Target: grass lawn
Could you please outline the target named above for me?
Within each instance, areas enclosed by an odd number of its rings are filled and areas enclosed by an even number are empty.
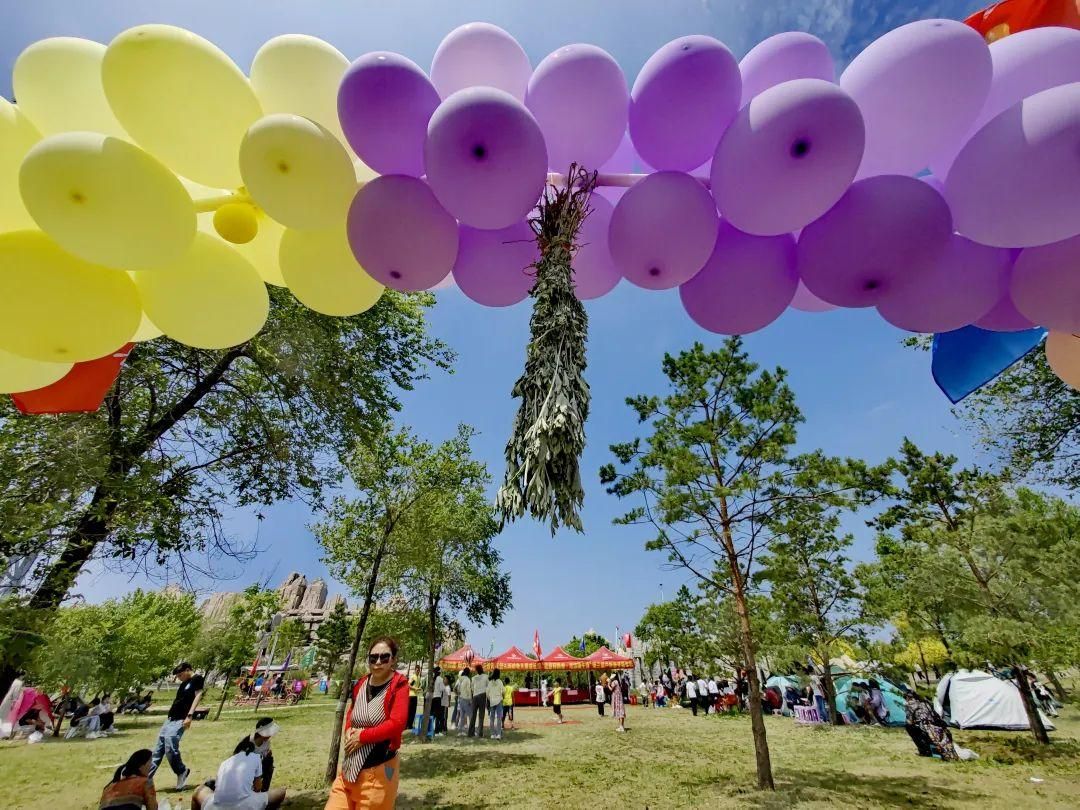
[[[1059,721],[1052,748],[1040,750],[1026,733],[958,732],[957,741],[983,755],[977,763],[946,763],[917,757],[904,729],[797,727],[787,718],[768,718],[768,730],[778,791],[771,795],[753,789],[753,756],[748,717],[694,717],[684,710],[629,709],[629,734],[615,734],[611,718],[600,719],[592,707],[566,707],[567,725],[554,726],[546,710],[518,710],[519,728],[500,741],[441,738],[426,746],[410,738],[404,747],[400,808],[709,808],[854,807],[977,808],[1080,807],[1080,710],[1069,707]],[[0,807],[22,810],[71,810],[97,807],[96,800],[114,768],[138,747],[152,747],[162,714],[119,719],[120,733],[109,739],[0,744]],[[277,769],[273,784],[289,787],[287,807],[322,810],[325,793],[321,786],[333,702],[317,700],[305,706],[271,710],[284,727],[274,746]],[[241,736],[253,727],[254,714],[248,710],[224,714],[219,722],[197,722],[183,740],[183,755],[199,780],[210,777]],[[172,797],[173,776],[165,764],[158,780],[161,795]]]

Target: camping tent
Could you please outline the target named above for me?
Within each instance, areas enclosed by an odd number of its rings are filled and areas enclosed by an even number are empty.
[[[900,688],[887,679],[875,674],[874,678],[880,686],[885,704],[888,711],[888,716],[886,721],[888,725],[903,725],[906,721],[903,692]],[[836,693],[836,702],[837,710],[842,714],[848,710],[848,697],[854,683],[867,684],[870,678],[862,675],[856,676],[844,673],[833,676]]]
[[[797,691],[802,691],[803,685],[799,675],[773,675],[765,681],[764,688],[777,687],[783,695],[788,686],[794,687]]]
[[[939,683],[935,699],[935,708],[948,723],[960,728],[972,728],[1006,730],[1028,730],[1029,724],[1018,687],[1011,681],[1002,680],[987,672],[976,670],[960,670],[947,676]],[[1043,722],[1047,729],[1055,728],[1044,715]]]
[[[633,669],[634,663],[632,658],[621,656],[613,652],[604,645],[584,659],[589,665],[589,669],[594,670],[610,670]]]
[[[542,669],[542,664],[537,659],[530,657],[514,645],[505,652],[489,660],[488,664],[504,671],[537,671]]]

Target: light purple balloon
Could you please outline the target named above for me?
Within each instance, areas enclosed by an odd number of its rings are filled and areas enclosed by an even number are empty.
[[[713,199],[700,182],[683,173],[665,171],[652,174],[633,186],[622,196],[612,215],[608,236],[611,254],[622,275],[635,285],[648,289],[670,289],[687,281],[704,266],[712,252],[718,227],[718,216]]]
[[[338,92],[338,112],[342,129],[351,147],[364,163],[380,174],[404,174],[420,177],[424,172],[423,149],[429,120],[439,103],[439,95],[421,68],[404,56],[388,52],[374,52],[363,55],[351,64],[344,76]]]
[[[483,230],[460,225],[460,246],[452,274],[460,289],[473,301],[489,307],[503,307],[515,304],[526,298],[535,281],[535,269],[531,266],[539,260],[539,251],[534,233],[527,222],[522,221],[500,230]]]
[[[1080,82],[1044,90],[1009,108],[976,133],[959,154],[946,177],[946,197],[953,212],[958,231],[976,241],[997,247],[1029,247],[1057,242],[1080,233]]]
[[[407,175],[383,175],[365,184],[357,193],[350,207],[347,224],[349,242],[356,259],[368,274],[385,285],[400,291],[419,291],[434,287],[444,279],[453,267],[458,248],[458,225],[438,202],[432,192],[422,180]]]
[[[531,71],[529,59],[519,43],[502,28],[486,22],[473,22],[457,27],[443,39],[435,52],[431,66],[431,81],[443,100],[458,91],[469,87],[482,86],[494,87],[509,93],[520,101],[524,100]]]
[[[1023,250],[1015,263],[1009,288],[1012,301],[1023,316],[1050,330],[1074,333],[1080,331],[1080,236],[1055,243]]]
[[[793,298],[790,304],[792,308],[809,313],[816,313],[830,311],[837,308],[836,306],[820,299],[808,290],[803,282],[800,280]]]
[[[591,170],[597,168],[614,155],[626,130],[629,95],[625,77],[617,62],[604,49],[588,44],[575,44],[561,47],[541,61],[529,81],[526,105],[536,118],[546,141],[550,168],[565,173],[573,161]]]
[[[534,208],[546,184],[548,162],[543,136],[532,114],[507,92],[485,87],[461,90],[444,101],[431,118],[424,150],[427,178],[436,196],[446,209],[465,224],[478,228],[501,229],[521,220]]]
[[[713,252],[704,267],[692,278],[680,287],[680,296],[685,310],[696,323],[709,331],[725,334],[745,334],[762,328],[780,316],[792,300],[798,285],[796,269],[796,244],[790,234],[763,237],[745,234],[723,220],[719,228]]]
[[[575,291],[579,300],[590,300],[603,296],[612,290],[622,278],[612,258],[608,240],[608,234],[614,206],[604,197],[593,194],[590,199],[591,211],[583,223],[578,240],[579,247],[573,261]]]
[[[694,34],[671,41],[654,53],[644,65],[633,86],[629,115],[629,129],[635,148],[648,164],[662,170],[690,171],[711,157],[720,138],[738,110],[741,96],[741,80],[737,62],[727,47],[712,37]]]
[[[945,151],[931,164],[935,173],[946,178],[949,169],[963,145],[980,129],[998,115],[1027,97],[1053,87],[1080,81],[1080,30],[1060,27],[1041,27],[1018,32],[997,40],[989,46],[993,72],[990,90],[981,110],[966,135],[953,149]]]
[[[886,294],[878,306],[878,311],[884,319],[895,326],[912,332],[931,333],[952,331],[972,323],[985,315],[996,305],[1006,288],[1009,270],[1013,260],[1011,251],[984,246],[954,234],[949,245],[930,272],[915,276]]]
[[[751,49],[739,63],[742,80],[742,97],[741,106],[745,106],[756,96],[773,86],[796,79],[820,79],[831,83],[835,82],[835,66],[828,48],[819,38],[804,32],[784,32],[767,38]]]
[[[1005,332],[1015,332],[1033,328],[1037,325],[1024,317],[1016,308],[1007,290],[996,305],[985,315],[974,323],[977,327],[990,331]]]
[[[850,94],[862,110],[866,128],[866,149],[858,177],[888,174],[915,174],[935,162],[943,154],[961,142],[981,108],[989,90],[992,70],[989,51],[983,37],[974,29],[955,20],[933,19],[914,22],[892,30],[873,42],[851,61],[839,80],[840,87]]]
[[[803,229],[798,241],[798,266],[801,279],[815,296],[839,306],[862,307],[877,305],[897,286],[931,271],[950,241],[952,225],[948,207],[940,195],[927,184],[913,178],[897,175],[882,175],[855,182],[834,207],[820,218]]]
[[[599,167],[599,172],[606,174],[618,174],[640,172],[644,164],[638,156],[628,133],[624,133],[617,148],[611,157]]]
[[[755,235],[779,235],[803,227],[833,206],[851,183],[862,158],[864,142],[863,118],[856,103],[836,85],[817,79],[797,79],[768,88],[742,109],[721,140],[711,166],[711,188],[722,216],[739,229]]]

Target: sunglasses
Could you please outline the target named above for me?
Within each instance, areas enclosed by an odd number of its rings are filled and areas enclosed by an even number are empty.
[[[368,663],[372,665],[378,663],[382,663],[384,664],[389,663],[392,657],[392,653],[381,653],[377,654],[368,654]]]

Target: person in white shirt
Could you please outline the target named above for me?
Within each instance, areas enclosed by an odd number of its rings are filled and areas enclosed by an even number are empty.
[[[488,677],[484,672],[482,664],[477,664],[476,673],[473,677],[472,686],[472,711],[469,724],[468,737],[477,736],[483,738],[486,719]]]
[[[208,785],[199,786],[192,798],[191,810],[277,810],[285,800],[285,789],[274,788],[267,792],[262,791],[262,758],[251,738],[244,738],[237,746],[232,756],[220,765],[212,790]]]
[[[685,696],[690,705],[693,714],[696,716],[698,708],[697,691],[696,682],[692,677],[688,677],[685,683]]]
[[[708,687],[707,682],[704,677],[699,676],[696,681],[699,705],[702,710],[708,713]]]
[[[708,681],[708,686],[709,704],[708,713],[716,713],[716,706],[719,695],[719,688],[716,680],[714,676],[711,676]]]
[[[472,717],[473,701],[473,690],[471,672],[467,666],[462,672],[456,683],[457,705],[457,736],[461,737],[466,735],[468,725]]]
[[[496,668],[489,679],[486,692],[490,729],[490,739],[502,739],[503,713],[503,695],[504,685],[500,676],[500,670]]]
[[[430,712],[435,722],[435,736],[442,736],[445,732],[445,716],[443,712],[443,696],[446,689],[446,681],[442,674],[440,667],[435,667],[434,671],[435,677],[433,683]]]
[[[599,680],[595,682],[594,693],[594,700],[597,706],[599,716],[603,717],[605,714],[605,710],[606,696],[603,684]]]

